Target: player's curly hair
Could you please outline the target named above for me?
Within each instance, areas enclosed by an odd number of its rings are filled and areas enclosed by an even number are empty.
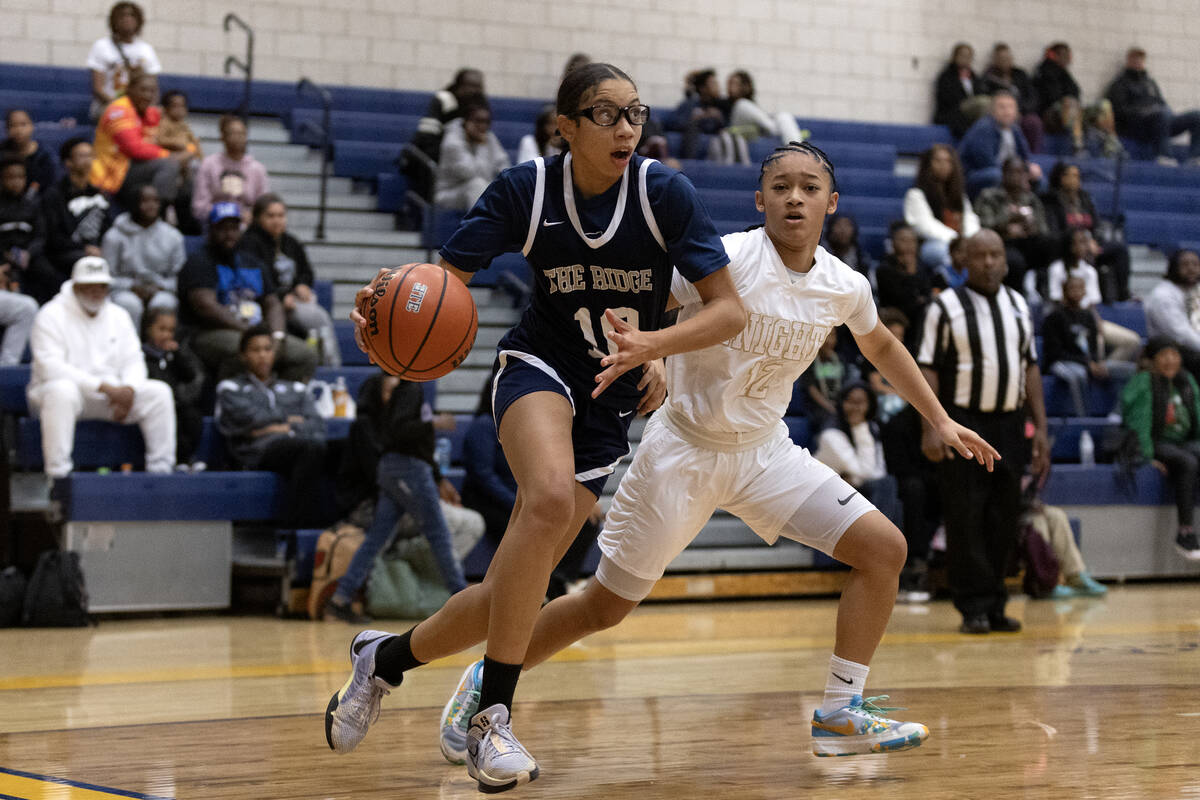
[[[794,141],[776,148],[762,161],[760,168],[759,183],[761,183],[769,166],[776,161],[789,154],[794,153],[805,154],[815,158],[829,176],[831,181],[831,192],[838,192],[835,169],[829,157],[819,148],[807,142],[799,142]]]
[[[141,7],[137,3],[124,1],[116,3],[111,9],[109,16],[109,29],[115,36],[116,32],[116,19],[119,14],[128,11],[133,14],[137,22],[135,34],[140,34],[145,24],[145,16]]]

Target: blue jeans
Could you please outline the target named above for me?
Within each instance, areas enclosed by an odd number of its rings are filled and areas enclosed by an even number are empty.
[[[462,568],[453,551],[451,534],[441,511],[438,488],[434,481],[431,466],[423,460],[395,453],[386,453],[380,458],[377,470],[378,497],[374,520],[366,532],[364,541],[353,557],[347,571],[339,580],[335,597],[338,602],[349,602],[367,579],[376,559],[388,543],[404,510],[412,514],[429,543],[447,589],[453,594],[467,587]]]
[[[1050,373],[1066,383],[1071,394],[1076,416],[1083,417],[1090,416],[1087,401],[1089,381],[1092,380],[1087,366],[1078,362],[1062,360],[1051,364]],[[1136,372],[1137,366],[1134,362],[1107,360],[1104,363],[1111,379],[1127,380]]]

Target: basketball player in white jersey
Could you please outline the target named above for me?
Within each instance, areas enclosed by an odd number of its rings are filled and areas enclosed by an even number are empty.
[[[823,551],[852,567],[842,595],[824,702],[812,717],[813,753],[822,756],[897,751],[919,746],[929,733],[925,725],[888,719],[863,693],[869,663],[889,620],[907,547],[902,533],[841,477],[789,440],[782,419],[794,382],[809,365],[831,329],[846,323],[864,354],[892,386],[926,418],[950,448],[991,468],[997,452],[978,435],[952,421],[924,380],[910,354],[879,320],[867,279],[818,246],[825,216],[836,212],[838,197],[833,167],[823,152],[809,145],[792,143],[775,151],[763,161],[756,201],[766,227],[723,237],[733,278],[750,318],[744,330],[727,342],[667,359],[668,400],[647,425],[636,455],[616,494],[599,543],[603,554],[596,576],[582,593],[560,597],[541,609],[523,665],[528,670],[583,636],[617,624],[647,595],[666,567],[694,538],[718,506],[738,516],[769,544],[782,535]],[[448,760],[459,762],[466,721],[474,714],[481,662],[469,666],[442,716],[441,750]],[[677,274],[671,289],[683,322],[701,307],[696,291]]]

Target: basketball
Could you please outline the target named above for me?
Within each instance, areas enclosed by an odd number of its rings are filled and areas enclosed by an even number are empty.
[[[359,310],[368,322],[362,337],[370,356],[386,372],[409,381],[430,381],[444,376],[459,365],[473,346],[478,326],[477,310],[469,290],[463,282],[439,266],[426,263],[414,263],[395,268],[376,279],[373,292],[360,306]]]

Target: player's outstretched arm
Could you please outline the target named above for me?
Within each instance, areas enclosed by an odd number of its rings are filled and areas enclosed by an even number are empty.
[[[942,406],[909,352],[880,321],[868,334],[855,337],[861,351],[903,398],[917,409],[945,444],[964,458],[973,459],[990,470],[1000,455],[994,448],[975,432],[953,421]]]
[[[704,306],[691,319],[657,331],[642,331],[634,328],[610,311],[606,311],[606,317],[614,329],[607,335],[615,350],[601,360],[601,365],[605,368],[596,378],[597,386],[591,397],[597,397],[622,374],[643,363],[677,353],[701,349],[730,339],[743,329],[746,323],[746,314],[728,268],[722,267],[694,284]]]

